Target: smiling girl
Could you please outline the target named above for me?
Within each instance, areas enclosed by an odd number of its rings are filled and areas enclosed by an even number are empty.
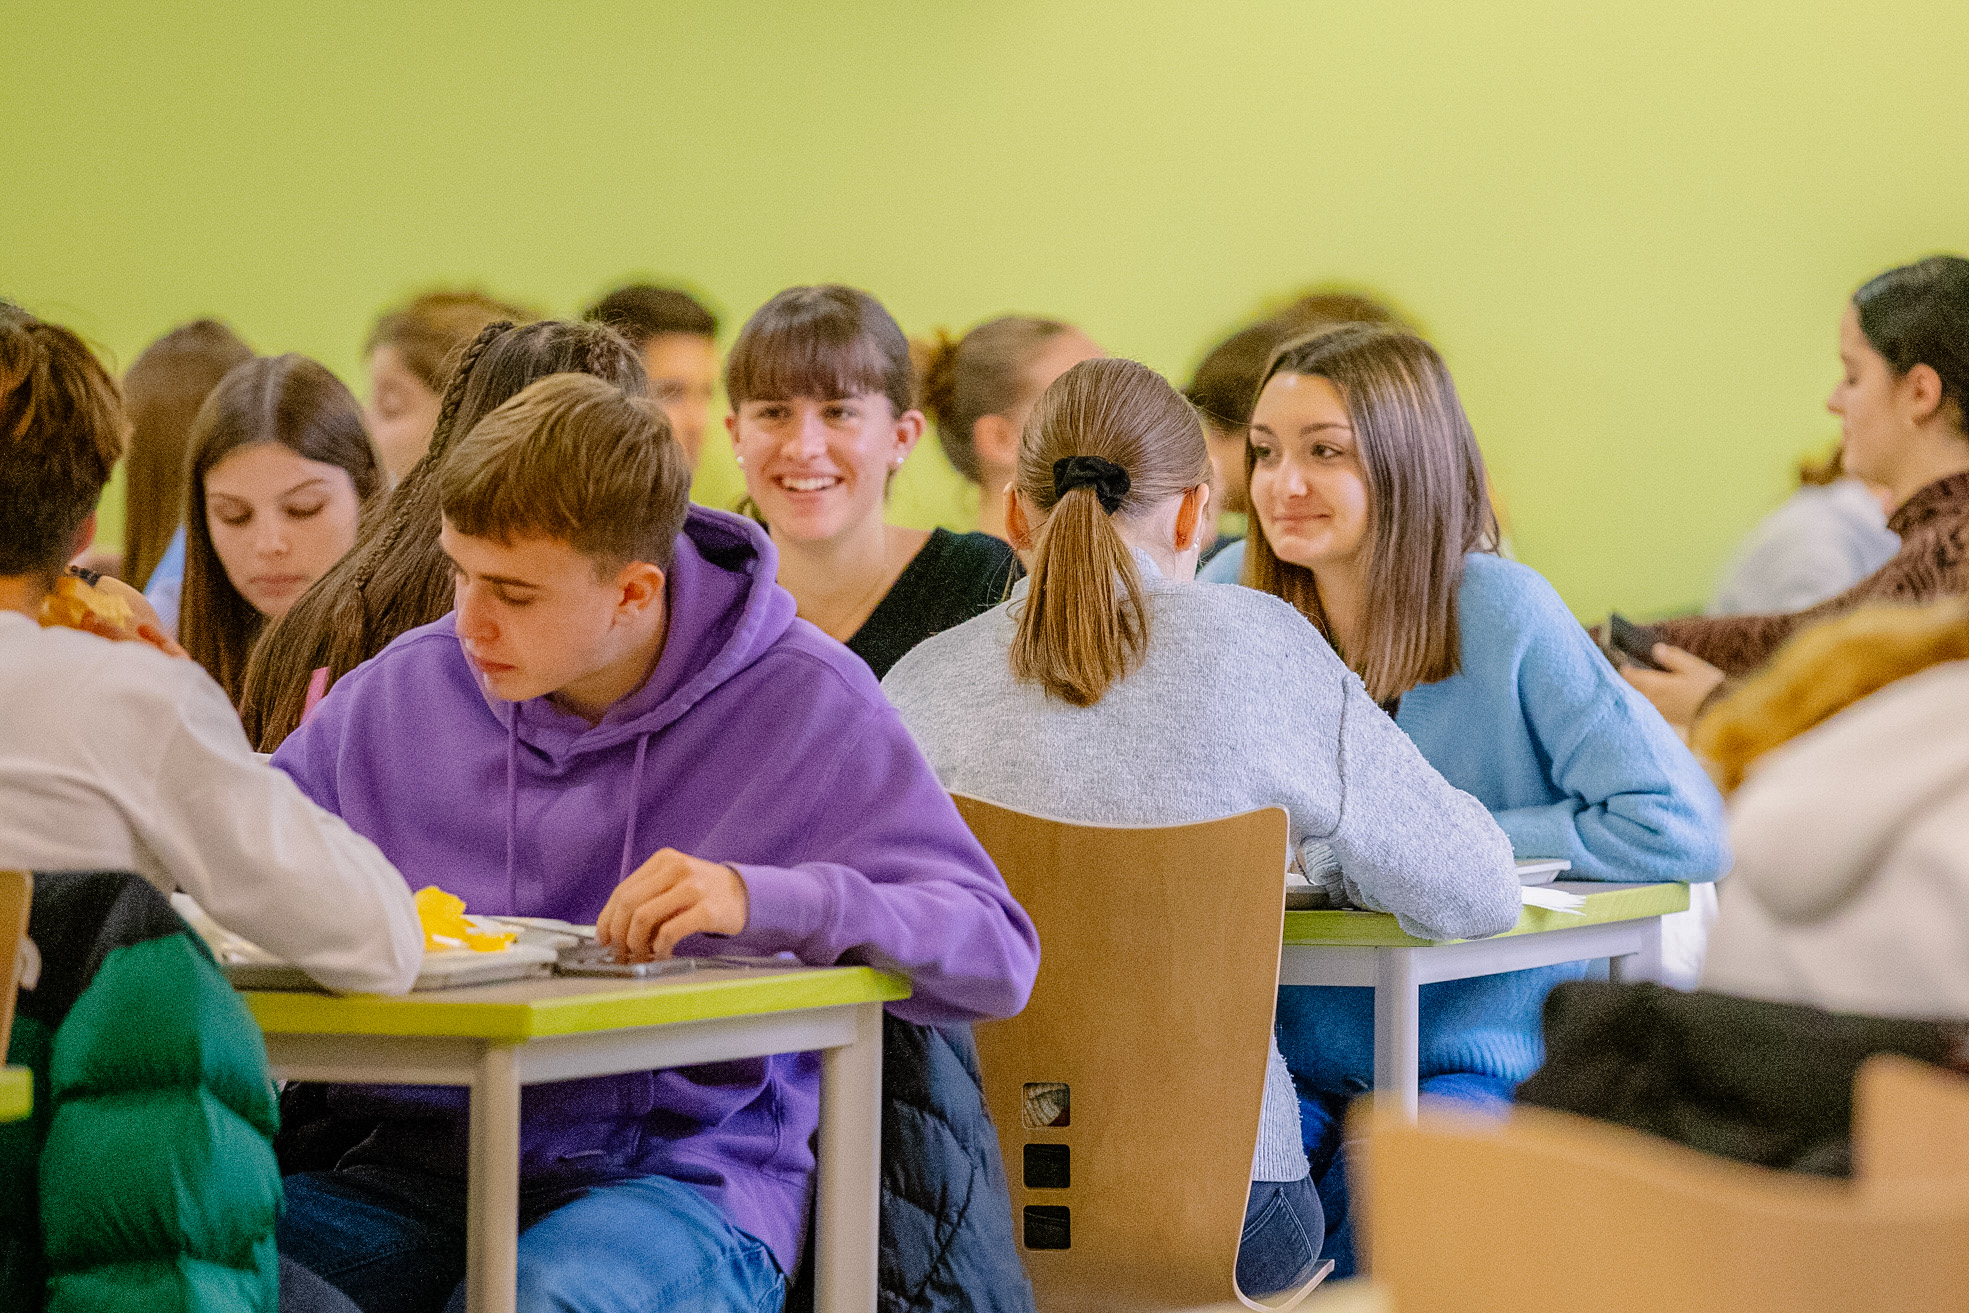
[[[237,703],[249,652],[267,618],[280,616],[354,544],[362,507],[383,484],[382,466],[354,396],[325,367],[306,357],[292,354],[250,361],[230,370],[202,405],[190,435],[186,573],[179,615],[180,641]]]
[[[726,390],[733,411],[725,420],[748,491],[779,552],[778,582],[796,598],[798,613],[860,656],[880,678],[912,646],[999,603],[1017,567],[1010,547],[990,535],[918,530],[885,523],[886,486],[924,434],[925,416],[916,406],[916,385],[907,338],[879,302],[865,292],[838,285],[791,288],[777,295],[747,321],[726,364]]]
[[[1314,623],[1445,780],[1485,805],[1520,859],[1570,860],[1569,880],[1709,881],[1729,867],[1718,795],[1686,748],[1601,656],[1550,585],[1533,570],[1495,555],[1496,524],[1475,439],[1445,364],[1429,343],[1401,329],[1353,323],[1286,344],[1271,361],[1253,410],[1246,458],[1253,518],[1243,582],[1285,599]],[[1585,974],[1584,962],[1423,986],[1420,1070],[1424,1094],[1500,1105],[1541,1060],[1541,1003],[1553,983]],[[1332,1233],[1326,1252],[1344,1276],[1353,1264],[1339,1118],[1348,1099],[1372,1086],[1372,991],[1352,988],[1290,987],[1280,990],[1280,1044],[1300,1090],[1305,1142]]]

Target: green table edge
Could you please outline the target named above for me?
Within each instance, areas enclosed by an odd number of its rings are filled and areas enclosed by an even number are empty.
[[[911,993],[906,979],[866,967],[762,973],[736,979],[682,981],[655,988],[625,979],[619,989],[522,1002],[471,1001],[468,990],[443,990],[397,997],[374,995],[336,996],[303,992],[245,991],[241,996],[264,1034],[344,1034],[446,1037],[518,1042],[535,1038],[905,999]]]
[[[33,1077],[30,1068],[17,1066],[0,1067],[0,1123],[17,1122],[31,1115],[33,1099]]]
[[[1529,906],[1524,907],[1517,926],[1492,939],[1683,912],[1689,905],[1689,885],[1682,883],[1608,884],[1585,895],[1585,906],[1578,915]],[[1283,940],[1285,946],[1422,947],[1466,941],[1422,939],[1403,933],[1393,915],[1373,912],[1320,910],[1285,912]]]

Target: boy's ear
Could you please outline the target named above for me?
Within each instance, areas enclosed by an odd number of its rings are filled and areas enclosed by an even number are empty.
[[[626,615],[639,616],[647,613],[650,607],[662,605],[666,580],[665,572],[650,562],[632,561],[623,567],[617,577],[618,609]]]

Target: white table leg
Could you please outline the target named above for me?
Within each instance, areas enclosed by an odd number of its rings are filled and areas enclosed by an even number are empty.
[[[521,1091],[513,1046],[491,1044],[484,1049],[471,1090],[469,1117],[469,1171],[467,1205],[467,1308],[470,1313],[513,1313],[516,1303]]]
[[[1614,957],[1609,960],[1609,977],[1612,981],[1629,983],[1645,981],[1660,982],[1664,972],[1664,940],[1663,917],[1655,916],[1635,926],[1642,939],[1642,948],[1628,955]]]
[[[1375,1090],[1379,1098],[1398,1098],[1401,1112],[1409,1119],[1416,1118],[1419,1101],[1419,988],[1416,977],[1414,955],[1417,950],[1408,948],[1379,948],[1375,952],[1374,1021]]]
[[[815,1313],[873,1313],[876,1308],[882,1077],[882,1006],[877,1003],[858,1005],[854,1044],[823,1050],[816,1199]]]

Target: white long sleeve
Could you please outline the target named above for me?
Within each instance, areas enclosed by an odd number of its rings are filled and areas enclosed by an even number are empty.
[[[200,667],[132,643],[114,643],[69,630],[42,630],[25,616],[0,612],[0,866],[33,870],[114,869],[136,871],[166,893],[182,888],[221,925],[301,967],[322,984],[338,991],[400,993],[408,989],[422,963],[422,934],[406,883],[376,847],[307,799],[287,776],[256,759],[224,694]]]

